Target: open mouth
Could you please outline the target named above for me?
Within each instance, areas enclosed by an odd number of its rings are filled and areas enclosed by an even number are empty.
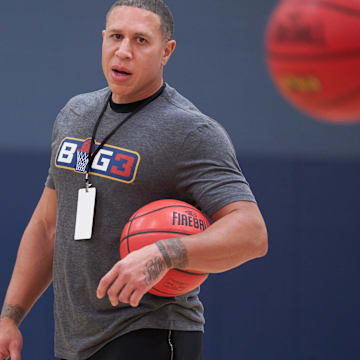
[[[128,73],[130,72],[114,69],[113,70],[116,74],[125,75],[131,75],[131,73]]]
[[[131,76],[133,74],[126,69],[117,66],[113,66],[115,67],[112,67],[112,79],[115,81],[120,82],[127,81]]]
[[[111,68],[115,76],[128,76],[133,74],[125,67],[117,65],[113,65]]]

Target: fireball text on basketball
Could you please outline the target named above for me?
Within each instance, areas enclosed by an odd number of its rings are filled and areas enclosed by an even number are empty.
[[[173,218],[172,225],[179,225],[191,227],[202,230],[203,231],[207,228],[206,223],[202,220],[201,220],[196,217],[191,216],[184,214],[179,213],[174,211],[173,214]]]

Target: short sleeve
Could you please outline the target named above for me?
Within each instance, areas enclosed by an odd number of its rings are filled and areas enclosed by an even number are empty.
[[[45,186],[55,190],[55,186],[51,173],[49,168],[49,172],[47,178],[45,182]]]
[[[177,172],[176,177],[177,191],[183,194],[188,198],[193,200],[200,208],[210,216],[223,207],[228,204],[237,201],[247,201],[256,202],[250,187],[243,174],[238,163],[233,145],[227,133],[217,122],[209,122],[201,125],[187,135],[177,162]]]
[[[62,109],[59,113],[54,123],[52,132],[51,151],[51,156],[49,168],[48,173],[48,175],[45,182],[45,186],[55,190],[56,188],[54,179],[53,174],[55,158],[57,150],[58,143],[58,139],[57,123],[62,115],[64,109]]]

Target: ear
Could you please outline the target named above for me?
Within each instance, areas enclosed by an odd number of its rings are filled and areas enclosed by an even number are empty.
[[[174,40],[171,40],[167,41],[164,47],[164,50],[162,60],[162,66],[165,66],[168,61],[170,58],[176,47],[176,41]]]

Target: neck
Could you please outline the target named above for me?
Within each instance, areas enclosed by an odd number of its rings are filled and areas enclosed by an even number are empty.
[[[129,113],[134,111],[135,110],[150,98],[152,97],[156,97],[161,94],[166,85],[164,83],[155,93],[145,98],[144,99],[129,103],[124,103],[120,104],[113,101],[113,95],[110,99],[110,106],[113,111],[117,113]]]
[[[113,91],[112,98],[113,103],[118,104],[127,104],[137,102],[147,98],[153,95],[154,94],[162,87],[163,83],[163,79],[161,77],[160,81],[158,81],[149,89],[145,89],[137,94],[135,95],[124,95],[120,93],[115,93],[117,92]]]

